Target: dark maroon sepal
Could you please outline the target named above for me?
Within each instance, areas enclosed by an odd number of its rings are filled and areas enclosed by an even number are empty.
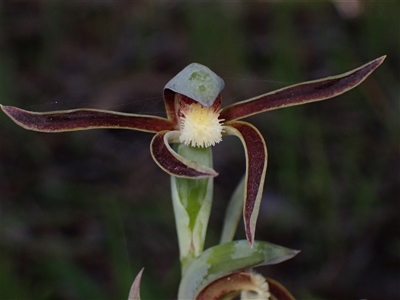
[[[3,111],[17,124],[26,129],[43,132],[58,132],[108,128],[111,129],[128,129],[155,133],[164,130],[174,130],[175,126],[174,123],[164,118],[153,116],[140,115],[93,109],[78,109],[61,111],[57,111],[41,113],[28,111],[16,107],[8,106],[0,106]]]
[[[355,87],[367,78],[384,60],[386,56],[382,56],[358,68],[340,75],[334,76],[312,81],[302,83],[294,85],[265,94],[228,106],[222,110],[220,117],[228,121],[241,119],[256,114],[271,110],[308,103],[325,100],[339,95]]]

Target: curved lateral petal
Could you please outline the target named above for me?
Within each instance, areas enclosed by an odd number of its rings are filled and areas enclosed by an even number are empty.
[[[179,142],[180,131],[164,131],[158,133],[153,137],[150,148],[152,156],[155,161],[164,171],[173,176],[184,178],[191,178],[196,179],[201,178],[214,177],[219,174],[213,169],[197,163],[185,158],[174,151],[169,144]]]
[[[248,123],[239,121],[227,123],[224,128],[227,135],[235,135],[241,140],[245,148],[246,160],[246,169],[245,198],[244,202],[243,213],[246,236],[248,241],[253,244],[254,240],[255,230],[262,194],[266,171],[268,154],[265,142],[259,131],[252,125]]]
[[[10,106],[4,106],[0,105],[1,109],[16,123],[22,127],[29,130],[44,132],[59,132],[83,130],[104,128],[115,129],[128,129],[155,133],[164,130],[172,130],[175,128],[174,123],[164,118],[153,116],[130,114],[104,110],[90,109],[79,109],[59,111],[47,112],[43,113],[33,112]]]
[[[339,75],[302,83],[294,85],[268,93],[243,101],[231,105],[223,109],[220,115],[221,119],[228,121],[240,119],[263,112],[280,108],[324,100],[337,96],[353,88],[359,84],[369,76],[384,60],[386,56],[382,56],[360,67],[348,72]]]

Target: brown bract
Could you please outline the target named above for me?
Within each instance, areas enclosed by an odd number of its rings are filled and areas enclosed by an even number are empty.
[[[254,242],[255,229],[263,188],[267,162],[267,149],[263,138],[257,129],[251,124],[237,120],[266,111],[328,99],[341,94],[355,87],[371,74],[384,60],[385,55],[358,68],[340,75],[293,85],[282,89],[239,102],[222,109],[218,118],[224,123],[222,135],[235,135],[242,141],[246,154],[246,182],[243,214],[247,238],[250,243]],[[92,109],[80,109],[48,112],[44,113],[32,112],[9,106],[1,106],[2,110],[17,124],[29,130],[45,132],[57,132],[105,128],[126,129],[156,133],[151,143],[151,152],[154,160],[164,171],[173,176],[196,179],[206,177],[213,177],[219,174],[212,169],[201,165],[183,157],[174,151],[170,145],[172,143],[179,143],[180,132],[180,120],[182,114],[179,102],[183,95],[168,89],[164,89],[164,99],[167,118],[145,115],[123,113],[111,111]],[[218,104],[221,98],[217,96]]]

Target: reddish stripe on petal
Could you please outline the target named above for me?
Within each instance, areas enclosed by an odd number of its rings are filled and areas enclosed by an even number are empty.
[[[266,170],[267,164],[267,149],[263,138],[259,131],[252,125],[245,122],[236,121],[227,123],[225,127],[225,131],[227,135],[235,135],[240,138],[244,146],[246,154],[246,165],[247,169],[246,174],[245,201],[243,209],[243,213],[245,225],[246,237],[252,245],[254,241],[255,230],[262,194]]]
[[[336,76],[329,77],[322,79],[301,83],[262,95],[234,104],[223,109],[220,116],[227,121],[241,119],[259,113],[275,109],[328,99],[339,95],[355,87],[368,77],[384,60],[386,56],[383,56],[347,73]]]
[[[151,153],[154,160],[164,171],[173,176],[185,178],[191,178],[196,179],[201,178],[214,177],[218,175],[213,169],[199,164],[183,157],[174,151],[170,146],[168,142],[177,142],[180,134],[179,131],[163,131],[155,135],[151,143]]]
[[[129,114],[103,110],[89,109],[81,109],[41,113],[28,111],[10,106],[1,106],[2,109],[14,122],[23,127],[30,130],[45,132],[58,132],[82,130],[105,128],[116,129],[128,129],[149,132],[157,132],[165,130],[173,130],[175,126],[172,122],[164,118],[152,116]]]

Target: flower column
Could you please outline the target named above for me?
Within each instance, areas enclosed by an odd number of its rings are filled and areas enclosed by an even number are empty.
[[[222,124],[223,120],[219,119],[219,114],[221,110],[221,100],[220,93],[224,86],[224,81],[207,67],[195,63],[188,66],[167,83],[164,92],[168,116],[176,121],[179,127],[179,132],[169,133],[171,142],[179,142],[175,149],[177,153],[192,163],[212,169],[212,154],[211,147],[222,140],[223,128]],[[203,175],[199,175],[196,179],[171,176],[172,197],[179,243],[182,274],[183,276],[191,262],[198,257],[203,251],[209,217],[211,209],[213,196],[213,177],[217,175],[216,171]]]

